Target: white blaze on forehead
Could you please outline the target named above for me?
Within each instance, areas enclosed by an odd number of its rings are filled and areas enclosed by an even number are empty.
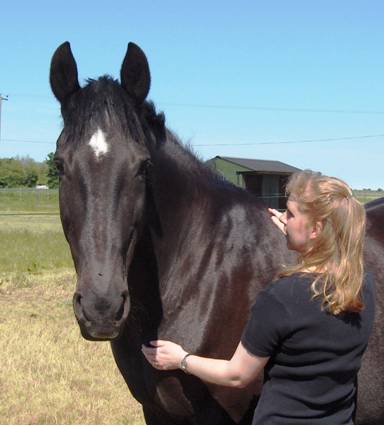
[[[98,160],[100,156],[105,155],[108,151],[108,147],[109,149],[107,142],[106,142],[104,134],[100,128],[97,129],[97,130],[91,138],[89,142],[89,145],[93,150]]]

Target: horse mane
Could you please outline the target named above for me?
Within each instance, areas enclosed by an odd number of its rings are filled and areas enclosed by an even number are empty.
[[[233,184],[220,175],[205,163],[193,149],[192,145],[183,143],[177,135],[166,127],[165,122],[165,116],[163,112],[157,113],[155,105],[152,101],[145,101],[142,107],[143,112],[142,116],[152,132],[156,137],[155,145],[157,149],[163,150],[167,156],[172,158],[183,170],[183,176],[188,179],[196,186],[212,187],[229,190],[243,195],[245,193],[251,195],[242,189]]]
[[[191,187],[206,188],[210,192],[217,189],[230,191],[237,200],[236,194],[243,199],[248,198],[254,198],[251,194],[226,180],[210,167],[194,152],[192,147],[183,143],[175,134],[166,127],[164,112],[157,112],[155,105],[152,101],[145,101],[141,106],[137,106],[134,99],[122,88],[119,81],[108,75],[104,75],[96,79],[87,79],[84,87],[70,98],[68,102],[62,105],[62,114],[65,125],[65,133],[64,138],[70,139],[72,143],[79,144],[91,136],[97,126],[111,127],[119,131],[130,134],[136,142],[143,143],[143,132],[145,137],[145,142],[152,153],[160,153],[172,159],[182,171],[183,178],[188,180]]]

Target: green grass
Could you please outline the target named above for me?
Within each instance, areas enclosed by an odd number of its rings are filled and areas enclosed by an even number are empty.
[[[27,189],[0,189],[0,215],[20,213],[37,213],[58,214],[59,212],[58,197],[58,190],[43,190]],[[362,190],[353,190],[354,193],[357,198],[364,203],[371,200],[384,196],[384,191]]]
[[[9,230],[16,231],[27,230],[33,233],[49,232],[58,233],[62,233],[62,228],[59,215],[49,214],[26,214],[0,214],[0,230]]]
[[[377,198],[384,197],[384,191],[379,191],[357,190],[353,190],[354,195],[360,202],[364,203],[364,204]]]
[[[62,234],[57,232],[41,231],[37,233],[27,230],[2,230],[0,233],[0,258],[1,272],[41,272],[49,270],[56,270],[62,268],[67,268],[72,266],[72,260],[70,256],[69,250]]]
[[[30,285],[30,275],[39,275],[54,271],[59,271],[64,269],[73,268],[73,264],[68,245],[63,234],[58,209],[58,190],[46,191],[24,190],[0,190],[0,290],[9,285],[14,284],[23,287]]]
[[[0,193],[0,278],[10,274],[19,275],[25,273],[41,273],[73,267],[68,245],[63,234],[58,213],[58,190],[47,191],[3,190]],[[360,191],[356,190],[355,194],[362,203],[384,195],[382,191]],[[21,214],[14,212],[26,212]]]
[[[0,273],[41,273],[45,271],[56,270],[66,268],[71,268],[73,265],[68,245],[64,237],[59,218],[58,216],[0,216]]]
[[[58,190],[40,190],[28,189],[22,188],[24,189],[0,189],[0,210],[1,214],[7,213],[24,212],[30,212],[53,213],[57,214],[59,210],[58,203]]]

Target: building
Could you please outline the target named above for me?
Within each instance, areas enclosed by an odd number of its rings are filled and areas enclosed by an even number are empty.
[[[289,176],[295,172],[300,171],[300,169],[278,161],[250,159],[227,157],[217,156],[207,161],[208,165],[219,173],[226,179],[234,184],[246,189],[262,199],[268,206],[278,209],[285,209],[286,205],[285,186]]]

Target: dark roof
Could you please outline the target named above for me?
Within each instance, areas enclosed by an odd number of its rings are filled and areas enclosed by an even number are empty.
[[[263,172],[274,173],[293,173],[301,170],[301,169],[291,166],[285,163],[278,161],[266,160],[250,159],[229,157],[217,156],[214,158],[219,158],[242,166],[247,168],[251,171]]]

